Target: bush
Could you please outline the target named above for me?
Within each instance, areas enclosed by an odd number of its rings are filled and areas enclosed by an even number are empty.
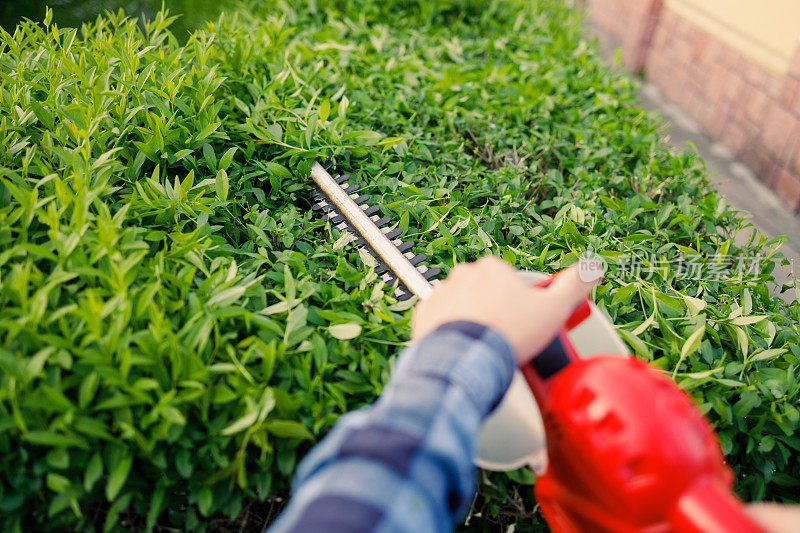
[[[702,161],[691,151],[673,156],[658,139],[660,118],[639,110],[630,78],[605,69],[581,34],[579,13],[558,0],[512,1],[372,2],[354,0],[278,6],[222,18],[180,46],[167,30],[171,19],[161,13],[143,29],[121,15],[110,15],[78,31],[25,23],[0,44],[0,320],[4,342],[0,352],[0,512],[3,531],[35,529],[216,529],[237,518],[257,529],[283,495],[297,460],[342,414],[373,400],[388,377],[392,357],[407,340],[409,302],[396,302],[374,274],[370,260],[309,211],[307,172],[313,160],[330,158],[361,180],[364,189],[440,267],[493,252],[520,267],[549,271],[564,267],[589,246],[609,260],[613,269],[596,295],[636,354],[670,372],[711,418],[738,477],[737,489],[745,498],[797,500],[800,470],[797,304],[787,305],[768,294],[769,272],[781,255],[760,235],[739,247],[732,237],[748,224],[707,186]],[[531,475],[522,471],[486,476],[467,527],[485,530],[517,522],[519,531],[544,527],[532,513]],[[761,253],[761,271],[739,280],[693,280],[677,275],[674,261],[683,256],[710,269],[721,255],[737,257]],[[651,274],[627,280],[619,267],[630,253],[660,262]]]

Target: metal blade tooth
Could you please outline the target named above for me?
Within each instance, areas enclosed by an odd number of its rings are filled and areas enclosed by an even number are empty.
[[[409,299],[412,296],[412,294],[399,288],[395,290],[395,297],[400,301],[404,301]]]
[[[393,274],[389,271],[380,275],[380,278],[385,282],[390,285],[393,284],[396,279]]]
[[[312,210],[318,211],[323,210],[327,212],[328,211],[336,208],[331,203],[327,197],[323,196],[320,200],[315,202],[312,206]]]
[[[386,231],[384,231],[385,236],[389,239],[391,240],[393,239],[402,233],[402,231],[400,228],[396,228],[392,229],[386,228]]]
[[[365,206],[361,206],[362,209],[365,213],[368,216],[373,214],[379,210],[379,206],[375,205],[376,206],[371,206],[369,207]]]
[[[330,170],[333,166],[333,160],[328,160],[321,164],[325,170]]]
[[[404,255],[410,260],[411,264],[415,266],[427,260],[428,256],[425,253],[414,255],[413,252],[409,252]]]
[[[370,199],[369,195],[362,195],[352,194],[349,196],[353,199],[356,204],[360,205],[365,203]]]
[[[383,261],[380,257],[376,256],[372,251],[368,246],[367,249],[370,253],[376,259],[376,263],[375,271],[379,278],[381,274],[386,272],[389,270],[387,265]]]
[[[390,272],[390,274],[392,273],[389,267],[384,262],[379,260],[379,264],[376,268],[376,272],[379,276],[380,275],[386,272]]]
[[[441,269],[438,267],[433,267],[424,272],[423,271],[423,275],[426,279],[431,280],[431,278],[433,278],[437,276],[441,273]]]
[[[391,221],[391,218],[387,216],[381,217],[377,215],[372,215],[370,218],[372,219],[376,226],[380,228],[382,226],[387,223]]]
[[[335,210],[330,210],[322,216],[322,221],[329,221],[336,225],[346,220],[344,216]]]
[[[397,292],[396,290],[396,296],[399,301],[405,301],[409,299],[413,296],[411,293],[407,292],[402,292],[398,290]]]
[[[341,184],[346,181],[349,177],[349,175],[345,174],[343,175],[337,174],[333,177],[337,184]]]
[[[346,223],[348,222],[341,222],[335,226],[336,228],[342,231],[349,229],[349,224]]]
[[[398,238],[391,242],[395,245],[400,252],[404,252],[414,246],[414,243],[410,241],[406,241],[404,242],[399,240]]]
[[[348,194],[351,195],[355,192],[360,188],[357,184],[351,184],[346,186],[346,188],[343,183],[342,189]]]

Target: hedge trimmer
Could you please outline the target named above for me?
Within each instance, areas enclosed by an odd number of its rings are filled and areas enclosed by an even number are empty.
[[[534,490],[549,526],[556,532],[638,532],[746,533],[763,531],[743,511],[742,503],[732,494],[733,477],[710,425],[684,392],[653,368],[629,356],[628,351],[605,315],[588,299],[578,306],[552,343],[528,365],[518,371],[503,401],[486,421],[479,438],[476,465],[503,472],[528,465],[539,475]],[[377,206],[368,206],[368,195],[358,195],[346,176],[332,175],[317,162],[310,171],[317,188],[314,207],[338,229],[352,233],[358,244],[377,258],[380,277],[395,288],[397,298],[427,298],[433,290],[430,281],[440,271],[422,266],[427,257],[406,252],[413,244],[397,239],[401,231],[388,226],[389,217],[379,218]],[[540,273],[526,272],[526,278],[545,288],[553,278]]]
[[[427,298],[432,290],[430,280],[441,272],[439,268],[429,268],[422,263],[428,258],[424,253],[416,255],[407,251],[413,246],[413,242],[397,239],[402,230],[387,225],[390,221],[390,217],[379,217],[376,213],[380,207],[366,204],[370,196],[357,194],[358,185],[348,183],[348,176],[337,174],[333,177],[320,163],[315,163],[311,170],[311,176],[316,185],[313,209],[324,212],[323,219],[331,222],[337,229],[350,232],[356,243],[374,256],[378,263],[376,272],[388,286],[396,285],[395,294],[398,298],[404,300],[416,295],[421,298]]]

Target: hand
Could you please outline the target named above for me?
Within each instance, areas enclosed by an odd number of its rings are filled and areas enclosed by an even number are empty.
[[[771,503],[755,503],[747,506],[747,513],[759,524],[771,533],[796,533],[800,528],[800,505],[786,505]]]
[[[485,325],[501,333],[511,345],[519,365],[524,365],[547,346],[563,326],[575,307],[586,298],[599,279],[588,283],[581,280],[575,265],[565,270],[547,288],[536,288],[525,282],[514,268],[499,258],[489,255],[473,263],[461,263],[454,266],[445,280],[436,286],[432,294],[427,300],[419,302],[414,309],[411,335],[412,339],[420,338],[445,323],[458,320],[467,320]]]

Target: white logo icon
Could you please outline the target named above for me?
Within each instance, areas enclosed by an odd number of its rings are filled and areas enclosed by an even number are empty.
[[[591,283],[603,277],[607,267],[606,261],[602,257],[597,254],[590,248],[589,248],[580,255],[578,262],[578,273],[581,280],[586,283]]]

